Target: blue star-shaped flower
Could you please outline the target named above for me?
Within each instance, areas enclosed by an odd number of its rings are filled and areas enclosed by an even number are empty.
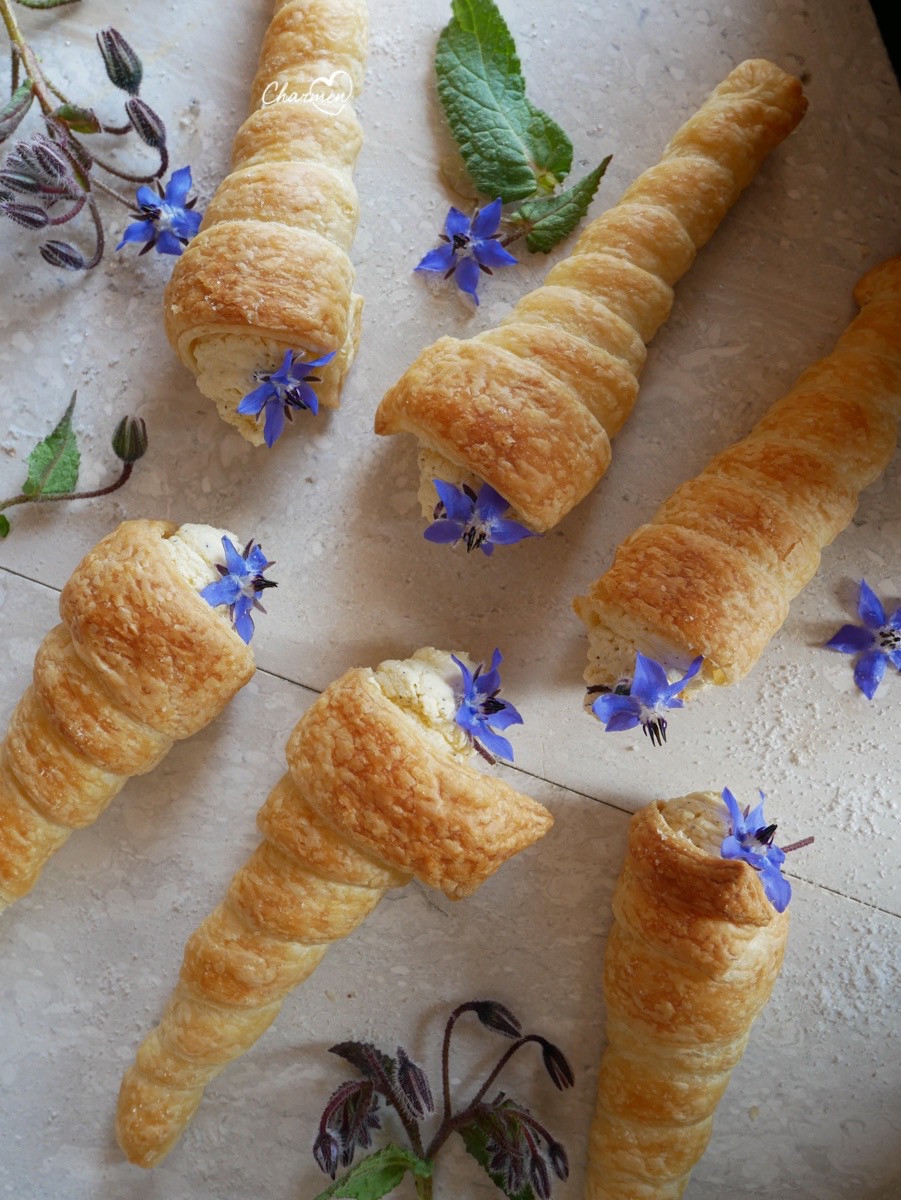
[[[666,710],[684,707],[684,702],[678,698],[685,686],[699,671],[703,660],[702,656],[695,657],[682,679],[669,683],[665,670],[661,664],[637,652],[635,670],[628,691],[620,690],[623,685],[599,695],[592,703],[592,711],[605,725],[605,731],[612,732],[627,730],[641,724],[644,733],[651,738],[652,744],[661,745],[666,741],[667,720],[663,714]]]
[[[734,796],[728,788],[723,788],[722,797],[728,809],[730,818],[730,833],[721,844],[721,856],[726,859],[741,858],[761,873],[761,879],[766,895],[779,913],[783,912],[791,899],[792,890],[789,882],[782,874],[781,867],[785,860],[785,851],[776,846],[773,841],[777,826],[765,824],[763,813],[764,794],[760,792],[760,803],[752,812],[749,807],[742,813]]]
[[[478,496],[466,483],[459,487],[439,479],[432,480],[440,500],[434,511],[435,520],[424,532],[424,537],[432,542],[447,544],[465,543],[468,552],[479,547],[485,555],[491,556],[495,546],[512,544],[536,534],[520,523],[503,517],[510,507],[509,503],[487,483],[481,486]]]
[[[286,418],[293,422],[293,410],[309,410],[315,416],[318,412],[318,398],[310,383],[320,381],[320,377],[307,373],[308,369],[327,365],[334,358],[336,350],[308,362],[299,355],[288,349],[279,368],[271,373],[257,372],[254,377],[260,385],[242,399],[237,408],[238,414],[258,416],[265,411],[264,440],[270,448],[283,432]]]
[[[481,273],[492,274],[494,268],[517,264],[518,260],[510,255],[495,236],[501,220],[502,200],[498,198],[474,214],[471,220],[457,208],[451,207],[446,218],[445,230],[441,237],[445,244],[427,253],[413,270],[425,272],[443,272],[445,279],[453,275],[458,288],[469,295],[478,304],[477,287]]]
[[[455,716],[456,723],[468,733],[476,750],[493,763],[497,756],[512,761],[513,753],[510,743],[490,726],[495,725],[500,731],[514,724],[523,723],[523,718],[510,702],[497,699],[501,686],[498,668],[503,658],[499,649],[494,649],[490,670],[482,675],[483,664],[479,664],[474,673],[461,661],[452,655],[453,660],[462,673],[463,683],[463,697]]]
[[[251,613],[253,609],[266,613],[258,598],[263,590],[277,586],[276,582],[263,578],[263,572],[274,564],[266,560],[260,546],[252,540],[247,544],[242,555],[227,536],[223,536],[222,541],[226,561],[225,565],[217,564],[217,569],[222,577],[219,581],[207,585],[199,594],[212,606],[227,605],[230,609],[231,620],[237,633],[245,643],[249,644],[255,631]]]
[[[861,579],[858,604],[858,613],[864,623],[863,627],[845,624],[824,646],[848,654],[861,655],[854,667],[855,683],[868,699],[872,699],[884,675],[888,662],[901,671],[901,606],[888,617],[881,602],[865,581]]]
[[[181,256],[184,246],[197,234],[203,214],[192,210],[197,199],[187,200],[192,183],[190,166],[174,171],[162,197],[147,186],[139,187],[136,194],[139,212],[142,219],[129,225],[116,249],[120,249],[129,242],[145,242],[141,255],[155,247],[158,253]]]

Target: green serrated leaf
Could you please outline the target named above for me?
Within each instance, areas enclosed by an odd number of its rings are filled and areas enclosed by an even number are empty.
[[[24,494],[36,496],[43,494],[64,494],[73,490],[77,483],[80,461],[80,455],[72,425],[72,417],[77,395],[73,393],[72,398],[63,416],[50,435],[34,448],[28,458],[28,477],[23,487]]]
[[[100,132],[101,124],[95,113],[89,109],[68,103],[64,103],[57,107],[51,115],[62,121],[72,132],[87,134]]]
[[[10,533],[10,525],[8,520],[4,514],[0,514],[0,538],[4,538]]]
[[[489,1168],[490,1157],[487,1147],[487,1133],[476,1124],[472,1123],[457,1130],[463,1141],[467,1151],[483,1168],[496,1186],[511,1200],[535,1200],[534,1193],[530,1185],[526,1184],[518,1191],[509,1190],[505,1185],[504,1177],[498,1172]]]
[[[24,118],[30,108],[34,98],[33,88],[30,80],[26,79],[16,89],[0,110],[0,142],[6,140],[15,130]]]
[[[432,1173],[432,1164],[420,1158],[411,1151],[392,1143],[361,1160],[343,1177],[313,1199],[326,1200],[344,1198],[351,1200],[379,1200],[399,1185],[409,1170],[414,1176],[428,1178]]]
[[[573,186],[555,195],[534,198],[526,201],[510,218],[512,223],[521,222],[528,228],[526,243],[530,251],[547,253],[573,230],[585,215],[611,159],[609,155],[598,167]]]
[[[453,18],[440,35],[435,58],[439,97],[469,172],[479,192],[493,199],[499,195],[505,203],[532,196],[539,187],[547,188],[547,177],[560,182],[572,167],[573,144],[559,125],[527,99],[520,63],[511,33],[493,0],[452,0]]]

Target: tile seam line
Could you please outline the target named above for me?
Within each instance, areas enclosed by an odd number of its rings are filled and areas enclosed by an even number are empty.
[[[634,815],[632,810],[625,808],[578,790],[566,784],[516,766],[512,765],[508,768],[515,773],[546,784],[630,817]],[[849,895],[825,884],[815,882],[800,875],[792,876],[811,887],[823,890],[840,898],[854,902],[874,911],[896,918],[901,918],[901,912],[896,912],[858,897]],[[277,679],[318,695],[322,695],[322,689],[305,684],[262,667],[256,667],[257,672],[270,678]],[[0,571],[43,587],[58,594],[61,589],[0,564]]]

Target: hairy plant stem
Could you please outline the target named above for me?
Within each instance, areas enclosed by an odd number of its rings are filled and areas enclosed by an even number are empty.
[[[433,1180],[431,1176],[425,1178],[418,1175],[415,1179],[415,1187],[418,1200],[432,1200],[433,1192]]]
[[[6,28],[11,43],[17,52],[27,77],[31,81],[34,93],[45,115],[49,116],[55,108],[52,97],[55,90],[44,75],[35,56],[20,29],[10,0],[0,0],[0,15]]]
[[[29,503],[41,503],[88,499],[101,497],[113,493],[125,484],[133,471],[134,463],[124,463],[119,478],[106,487],[85,492],[76,492],[52,494],[27,495],[23,493],[0,503],[0,511],[18,505]]]

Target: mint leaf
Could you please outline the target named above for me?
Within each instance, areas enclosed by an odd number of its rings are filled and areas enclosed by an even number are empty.
[[[5,515],[0,514],[0,538],[4,538],[10,533],[10,525],[8,520]]]
[[[511,1189],[505,1176],[501,1173],[489,1167],[490,1156],[487,1147],[488,1135],[486,1130],[475,1121],[456,1130],[464,1142],[466,1150],[484,1169],[495,1185],[511,1200],[535,1200],[534,1191],[528,1183],[524,1183],[520,1190],[515,1191]]]
[[[313,1199],[324,1200],[343,1198],[351,1200],[380,1200],[400,1184],[408,1170],[415,1176],[426,1178],[432,1175],[432,1164],[420,1158],[408,1150],[391,1143],[382,1149],[364,1158],[343,1177]]]
[[[0,142],[4,141],[13,133],[25,116],[30,108],[34,98],[33,88],[30,80],[26,79],[12,94],[0,110]]]
[[[34,448],[28,458],[28,477],[23,487],[23,493],[30,496],[64,494],[73,490],[77,483],[80,461],[80,455],[71,422],[77,393],[73,393],[71,400],[63,416],[51,434]]]
[[[548,191],[566,176],[572,165],[573,145],[561,127],[526,98],[524,81],[513,38],[494,0],[452,0],[453,18],[440,35],[435,58],[439,97],[454,137],[478,191],[492,198],[499,196],[506,203],[533,195],[538,190]]]
[[[528,199],[511,217],[511,223],[521,222],[527,227],[526,242],[528,249],[533,252],[548,252],[572,231],[585,215],[609,163],[612,156],[607,156],[598,167],[573,186],[555,195]]]

